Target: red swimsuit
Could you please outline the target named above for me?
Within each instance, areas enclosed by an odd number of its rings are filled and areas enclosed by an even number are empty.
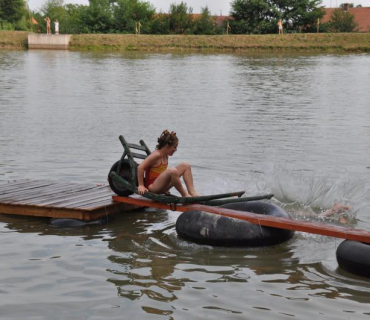
[[[162,162],[159,166],[155,167],[151,167],[146,169],[145,174],[145,180],[144,184],[147,189],[158,177],[158,176],[168,168],[168,163],[163,164]]]

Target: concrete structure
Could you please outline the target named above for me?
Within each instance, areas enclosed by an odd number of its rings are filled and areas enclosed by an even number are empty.
[[[49,34],[29,34],[28,37],[28,48],[31,49],[48,49],[65,50],[69,49],[69,44],[71,36],[72,35],[61,34],[57,35],[53,34],[47,35]]]

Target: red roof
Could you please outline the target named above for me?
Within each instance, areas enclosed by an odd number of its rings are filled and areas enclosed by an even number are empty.
[[[361,32],[370,32],[370,7],[364,7],[360,8],[350,8],[346,11],[354,15],[355,19],[358,24],[358,31]],[[325,14],[322,20],[322,23],[328,22],[334,10],[339,9],[337,8],[325,8],[326,13]],[[338,8],[342,10],[344,9],[340,8]]]

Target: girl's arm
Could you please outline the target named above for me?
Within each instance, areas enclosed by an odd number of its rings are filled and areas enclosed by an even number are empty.
[[[151,167],[155,165],[156,161],[157,163],[160,158],[160,154],[159,153],[154,151],[154,152],[149,155],[138,167],[137,171],[138,177],[138,192],[139,194],[143,194],[148,191],[146,187],[144,185],[144,173],[146,169]]]

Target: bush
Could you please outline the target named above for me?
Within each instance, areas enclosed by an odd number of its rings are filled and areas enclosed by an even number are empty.
[[[347,11],[344,11],[340,9],[337,9],[333,11],[333,12],[328,23],[327,30],[330,32],[357,32],[358,30],[358,24],[355,20],[355,19],[354,15]]]
[[[211,14],[207,6],[204,8],[202,8],[202,12],[200,17],[199,18],[195,20],[194,33],[195,34],[199,34],[212,35],[216,34],[217,29],[216,25],[216,21],[215,17],[211,16]]]
[[[11,31],[15,30],[15,28],[13,24],[9,22],[4,21],[0,19],[0,30],[11,30]]]

